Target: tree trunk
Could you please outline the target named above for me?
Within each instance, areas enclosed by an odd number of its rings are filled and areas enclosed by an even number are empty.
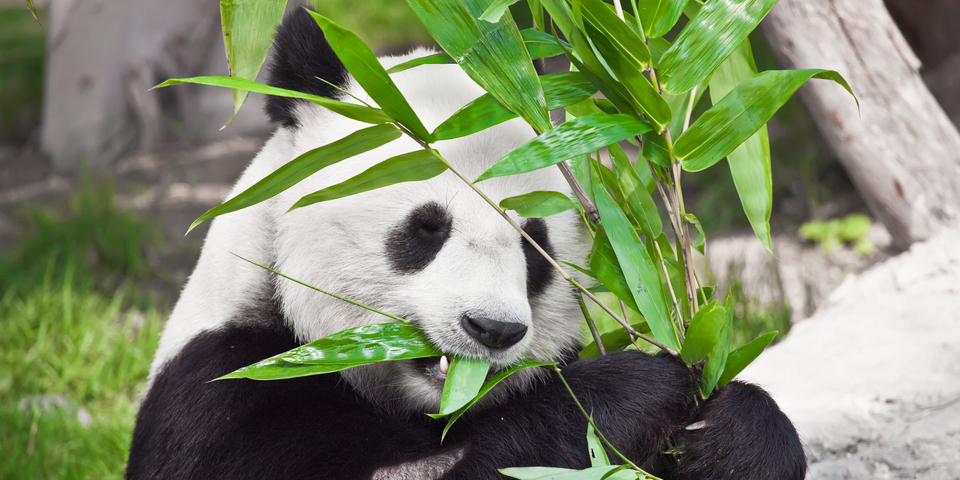
[[[54,170],[67,172],[79,170],[82,166],[97,167],[109,165],[122,154],[139,149],[148,149],[170,142],[204,142],[230,135],[257,133],[268,130],[267,117],[257,108],[258,96],[251,95],[244,110],[224,133],[218,131],[233,112],[231,90],[193,85],[184,85],[158,90],[149,90],[168,78],[229,74],[220,31],[219,4],[214,0],[53,0],[49,8],[43,120],[41,142],[43,150],[51,156]]]
[[[831,82],[813,80],[800,91],[801,97],[821,131],[875,216],[883,222],[898,247],[905,248],[915,241],[926,239],[945,225],[960,221],[960,134],[924,84],[919,74],[920,64],[880,0],[781,0],[771,11],[762,25],[762,30],[782,67],[795,69],[824,68],[836,70],[847,79],[859,99],[860,111],[848,93]]]

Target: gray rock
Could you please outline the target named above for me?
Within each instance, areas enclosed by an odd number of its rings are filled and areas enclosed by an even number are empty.
[[[960,479],[960,252],[955,243],[960,230],[954,229],[943,233],[858,275],[850,275],[813,317],[795,325],[784,341],[773,347],[739,376],[768,389],[801,432],[810,462],[809,479],[866,479],[885,478]]]

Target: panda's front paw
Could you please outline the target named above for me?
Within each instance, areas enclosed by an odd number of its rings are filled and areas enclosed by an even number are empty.
[[[688,426],[680,433],[678,441],[683,451],[676,459],[676,478],[686,480],[707,479],[718,480],[723,479],[754,480],[766,479],[803,480],[806,470],[806,460],[800,440],[795,428],[767,392],[754,385],[740,382],[732,382],[715,393],[704,405],[696,421]]]

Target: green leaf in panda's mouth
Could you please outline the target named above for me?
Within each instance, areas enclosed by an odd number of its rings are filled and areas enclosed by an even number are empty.
[[[438,356],[443,354],[432,345],[418,327],[409,323],[386,323],[361,326],[339,332],[240,369],[216,379],[247,378],[257,380],[270,380],[292,378],[336,372],[349,368],[385,361],[405,360]]]
[[[492,390],[495,386],[508,377],[522,370],[530,368],[556,365],[555,362],[535,360],[536,359],[525,358],[505,369],[499,371],[484,381],[474,397],[470,399],[460,407],[454,411],[450,413],[449,418],[442,434],[442,439],[447,433],[452,426],[463,414],[477,402]],[[441,413],[438,414],[427,414],[431,417],[437,419],[444,417],[446,415]]]
[[[465,405],[473,399],[481,389],[490,368],[490,361],[486,359],[475,359],[456,356],[451,359],[449,370],[444,383],[439,414],[444,415],[452,413]]]

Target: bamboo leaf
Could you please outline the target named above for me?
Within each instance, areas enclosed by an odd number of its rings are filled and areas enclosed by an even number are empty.
[[[657,237],[662,232],[662,222],[657,207],[644,184],[621,147],[615,144],[607,147],[609,153],[620,184],[620,188],[627,201],[627,205],[645,235],[651,238]]]
[[[637,471],[626,469],[626,465],[612,465],[593,467],[582,470],[542,467],[517,467],[501,469],[498,471],[507,476],[522,480],[636,480],[640,478]]]
[[[643,141],[642,154],[644,158],[656,165],[666,168],[670,168],[672,162],[671,157],[670,147],[664,135],[651,131],[642,135]]]
[[[634,169],[642,184],[648,193],[652,194],[656,188],[656,184],[651,170],[642,157],[638,156]]]
[[[562,0],[541,0],[541,3],[559,27],[567,40],[571,42],[572,52],[566,45],[560,44],[565,54],[578,71],[589,79],[605,97],[609,101],[621,112],[640,112],[639,107],[634,105],[634,101],[619,82],[607,70],[605,66],[597,56],[587,38],[572,17],[568,6]]]
[[[513,467],[498,470],[504,475],[520,480],[538,480],[553,475],[575,471],[576,470],[562,468],[548,467]]]
[[[334,372],[357,366],[384,361],[402,360],[437,356],[442,355],[426,338],[415,325],[408,323],[387,323],[368,325],[342,331],[237,370],[217,379],[244,378],[259,380],[268,380],[299,377]]]
[[[455,59],[468,75],[501,103],[541,132],[549,130],[551,126],[542,89],[528,51],[524,47],[523,40],[509,11],[505,11],[499,21],[495,23],[477,20],[490,4],[489,0],[407,0],[409,4],[433,37],[450,56]]]
[[[687,0],[647,0],[637,2],[638,12],[638,17],[644,28],[646,36],[652,38],[661,37],[672,29],[679,19]]]
[[[597,207],[603,224],[620,264],[625,279],[635,300],[640,313],[644,316],[655,338],[669,348],[676,350],[680,349],[679,339],[665,308],[659,275],[644,245],[620,208],[614,202],[601,184],[594,187]]]
[[[537,30],[531,28],[522,30],[521,35],[532,58],[532,59],[547,58],[565,54],[561,45],[565,45],[567,49],[572,48],[565,42],[547,33]]]
[[[178,84],[190,83],[231,88],[277,96],[304,99],[322,106],[345,117],[365,123],[376,124],[389,123],[393,121],[384,111],[376,108],[333,100],[328,98],[265,85],[249,80],[231,77],[203,76],[189,78],[169,79],[153,88],[160,88]]]
[[[626,205],[623,192],[621,190],[617,175],[610,169],[598,162],[594,164],[599,175],[599,180],[610,194],[617,205],[622,206]],[[626,215],[631,224],[637,226],[636,222],[632,220],[631,215]]]
[[[605,333],[601,335],[601,341],[608,352],[617,351],[624,349],[632,344],[629,332],[622,328],[617,328],[612,331]],[[583,360],[600,356],[599,350],[595,342],[592,342],[583,348],[578,355],[579,360]],[[651,333],[648,326],[645,322],[641,322],[630,325],[638,332],[647,335]]]
[[[493,0],[489,7],[488,7],[478,19],[492,23],[497,23],[510,6],[519,0]]]
[[[772,209],[772,177],[769,138],[765,124],[757,132],[728,154],[727,159],[732,176],[745,213],[755,233],[767,250],[771,252],[771,242],[769,221]],[[757,70],[748,38],[717,69],[711,77],[709,91],[714,104],[718,103],[741,82],[745,81],[757,74]]]
[[[590,152],[633,136],[638,135],[650,130],[650,126],[632,115],[620,114],[611,115],[599,114],[576,118],[542,134],[508,153],[479,177],[476,182],[496,177],[527,172],[554,165],[566,159]]]
[[[501,104],[489,94],[484,94],[463,107],[443,122],[434,130],[433,134],[435,141],[443,141],[470,135],[515,118],[516,114]]]
[[[516,117],[516,114],[502,105],[489,94],[485,94],[463,107],[442,123],[434,130],[433,134],[436,141],[457,138],[475,133]],[[571,104],[587,99],[598,90],[582,75],[576,72],[562,72],[542,76],[541,80],[547,100],[547,109],[552,110],[566,107]]]
[[[360,130],[334,142],[309,151],[282,166],[252,186],[220,205],[209,210],[191,224],[187,233],[205,220],[251,206],[271,198],[320,170],[343,160],[386,144],[402,136],[398,128],[392,125],[378,125]]]
[[[697,13],[701,10],[702,4],[701,0],[690,0],[685,3],[683,10],[684,15],[691,19],[695,17]]]
[[[719,386],[725,385],[735,378],[742,370],[760,355],[763,351],[772,341],[778,332],[772,331],[763,335],[746,345],[740,347],[729,354],[724,370],[717,384]]]
[[[341,183],[326,188],[303,197],[292,207],[290,211],[316,203],[340,198],[381,188],[399,183],[426,180],[437,176],[446,171],[447,166],[426,150],[418,150],[390,158]]]
[[[419,138],[429,142],[432,138],[404,97],[367,44],[355,34],[315,12],[307,10],[316,21],[330,45],[349,72],[369,96],[391,117],[407,128]]]
[[[498,384],[508,377],[519,371],[530,368],[557,365],[553,362],[541,361],[527,358],[522,360],[506,369],[497,372],[485,381],[475,396],[463,406],[451,414],[442,434],[441,441],[453,425],[459,418],[477,402],[492,390]],[[434,418],[440,418],[444,416],[439,414],[427,414]]]
[[[636,312],[640,312],[629,286],[624,278],[623,272],[615,252],[605,231],[602,227],[597,230],[590,259],[590,268],[600,282],[619,299]]]
[[[728,295],[725,307],[725,317],[718,341],[708,356],[702,375],[701,386],[703,394],[705,399],[709,397],[716,386],[721,374],[725,368],[729,351],[733,317],[734,315],[732,301],[732,295]]]
[[[717,291],[717,286],[705,286],[698,289],[698,298],[707,299],[703,301],[709,301]]]
[[[490,361],[486,359],[473,359],[464,357],[454,356],[451,361],[442,392],[439,415],[447,415],[461,408],[471,401],[479,392],[485,380],[490,367]]]
[[[563,108],[586,99],[597,93],[597,88],[584,76],[578,72],[562,72],[558,73],[543,75],[540,79],[545,93],[547,109],[552,110]]]
[[[701,223],[695,215],[690,213],[683,215],[687,222],[691,223],[696,229],[698,236],[690,243],[701,255],[705,255],[704,248],[705,250],[705,233]]]
[[[560,261],[560,263],[564,264],[573,268],[583,274],[591,278],[596,279],[596,275],[590,270],[569,262],[564,261]]]
[[[447,53],[437,53],[435,54],[429,55],[412,59],[394,66],[386,70],[387,74],[395,74],[418,66],[432,64],[454,64],[455,62]]]
[[[686,92],[703,81],[739,46],[778,0],[712,0],[704,5],[694,18],[690,21],[660,60],[659,69],[662,85],[667,92],[677,94]]]
[[[565,107],[565,112],[574,118],[584,116],[602,113],[607,113],[614,114],[618,112],[616,110],[608,100],[604,99],[592,98],[592,97]]]
[[[665,101],[670,107],[673,117],[668,126],[672,132],[683,132],[687,112],[691,109],[690,103],[691,95],[693,98],[693,106],[696,107],[703,95],[708,89],[709,83],[709,79],[699,85],[696,91],[692,90],[682,94],[676,95],[665,93],[663,95]]]
[[[42,26],[42,24],[36,12],[36,10],[34,5],[33,0],[26,0],[26,4],[30,12],[35,20]]]
[[[572,170],[576,178],[583,188],[588,198],[592,201],[594,200],[594,189],[593,182],[594,176],[592,173],[592,160],[589,153],[573,157],[569,162]]]
[[[656,127],[657,132],[662,130],[672,118],[670,107],[642,72],[644,68],[642,64],[635,63],[634,59],[627,55],[604,34],[588,24],[586,31],[588,36],[600,53],[613,74],[617,77],[628,95],[626,99],[631,102],[635,110],[645,113],[650,120]]]
[[[642,38],[622,20],[616,14],[610,6],[600,0],[580,0],[585,18],[616,47],[619,52],[630,59],[633,64],[639,65],[641,70],[651,67],[651,58],[649,49]]]
[[[610,463],[603,445],[597,436],[592,425],[589,421],[588,424],[586,438],[592,467],[610,466]]]
[[[287,6],[287,0],[220,0],[220,8],[223,39],[231,76],[252,81],[256,79],[272,43],[276,27],[280,24]],[[249,91],[234,88],[234,115],[227,123],[231,123],[238,113]]]
[[[661,38],[652,38],[648,39],[648,46],[650,50],[652,62],[655,67],[658,67],[663,54],[667,52],[671,48],[672,44],[668,40]]]
[[[681,358],[689,365],[696,364],[705,358],[714,348],[720,338],[727,316],[725,309],[714,301],[702,307],[694,315],[689,324],[681,351]]]
[[[765,71],[743,82],[703,114],[697,120],[674,144],[674,153],[687,171],[698,171],[708,168],[726,156],[760,129],[800,86],[811,78],[829,79],[838,83],[852,93],[845,80],[835,71],[811,69],[783,71],[777,70]]]
[[[535,191],[529,193],[504,199],[499,204],[500,208],[516,211],[520,217],[529,218],[542,218],[558,214],[571,209],[576,208],[576,204],[567,196],[559,192],[551,191]]]

